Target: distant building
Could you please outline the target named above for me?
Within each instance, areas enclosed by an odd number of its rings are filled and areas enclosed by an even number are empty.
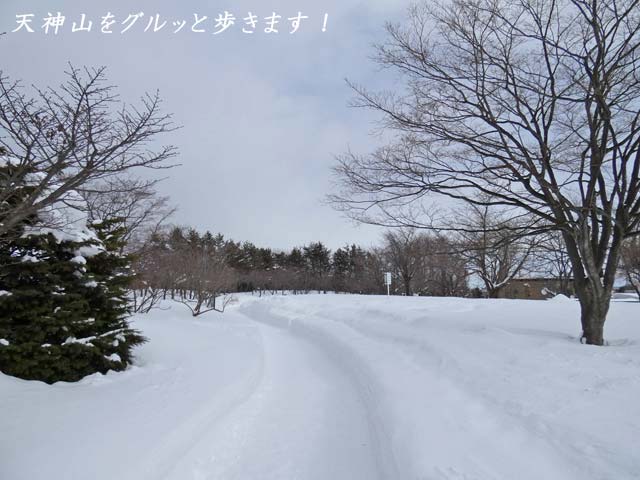
[[[572,280],[560,280],[556,278],[518,278],[510,281],[499,293],[498,298],[515,299],[524,299],[541,300],[550,298],[561,293],[569,296],[573,294],[573,289]]]

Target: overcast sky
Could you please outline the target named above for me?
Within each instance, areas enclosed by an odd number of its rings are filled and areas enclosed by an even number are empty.
[[[160,90],[166,109],[183,128],[165,140],[179,146],[181,166],[169,172],[170,177],[159,187],[179,208],[173,222],[211,230],[237,240],[248,240],[262,246],[285,248],[320,240],[333,248],[348,243],[374,244],[382,233],[375,227],[355,225],[321,202],[329,190],[334,157],[349,147],[362,153],[374,148],[378,140],[370,135],[374,118],[370,113],[346,107],[351,95],[344,78],[376,88],[389,85],[370,58],[373,43],[384,40],[384,22],[401,20],[409,0],[332,0],[328,1],[278,0],[191,1],[147,0],[105,0],[97,3],[83,0],[1,0],[0,31],[13,31],[17,14],[35,14],[32,25],[36,33],[9,33],[0,40],[3,73],[42,86],[58,83],[69,61],[77,66],[107,66],[109,80],[120,87],[123,97],[133,100],[146,91]],[[57,36],[42,33],[43,17],[60,11],[67,19]],[[237,24],[219,35],[213,35],[216,17],[225,10],[235,15]],[[264,34],[264,18],[275,12],[282,16],[278,34]],[[92,32],[71,32],[72,22],[79,22],[82,12],[93,21]],[[100,18],[110,12],[115,16],[114,34],[100,34]],[[142,31],[156,12],[167,25],[157,33]],[[249,11],[261,19],[254,34],[241,33]],[[291,24],[285,20],[300,13],[310,18],[302,21],[299,33],[290,35]],[[120,33],[129,14],[145,13],[128,32]],[[195,15],[210,17],[200,25],[207,33],[191,33]],[[187,20],[181,31],[173,35],[173,21]],[[329,14],[326,32],[322,32],[324,13]]]

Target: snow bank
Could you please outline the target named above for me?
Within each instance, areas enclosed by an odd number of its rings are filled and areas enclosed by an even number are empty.
[[[558,294],[553,297],[549,299],[548,300],[548,301],[557,302],[569,302],[573,301],[572,299],[567,296],[563,294]]]
[[[62,479],[66,480],[163,479],[193,443],[212,427],[217,419],[223,417],[250,393],[262,370],[260,337],[253,325],[249,327],[211,318],[206,321],[194,321],[180,311],[154,311],[153,316],[138,318],[134,323],[151,341],[137,350],[136,366],[124,372],[92,375],[75,384],[61,382],[50,386],[40,382],[28,382],[0,374],[0,478],[8,480]],[[185,470],[183,479],[195,478]]]

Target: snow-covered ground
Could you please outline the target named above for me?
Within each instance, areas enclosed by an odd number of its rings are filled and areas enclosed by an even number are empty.
[[[91,376],[76,384],[45,385],[0,375],[0,476],[1,480],[149,479],[423,479],[434,480],[640,479],[640,303],[614,302],[605,331],[611,345],[603,348],[579,345],[578,304],[568,300],[537,301],[479,300],[328,295],[289,296],[245,298],[223,315],[212,314],[193,320],[181,305],[136,318],[135,324],[151,341],[138,350],[137,365],[123,373]]]

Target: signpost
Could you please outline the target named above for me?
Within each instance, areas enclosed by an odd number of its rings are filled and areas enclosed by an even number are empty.
[[[389,297],[390,293],[391,277],[391,272],[385,272],[384,277],[385,284],[387,287],[387,294]]]

